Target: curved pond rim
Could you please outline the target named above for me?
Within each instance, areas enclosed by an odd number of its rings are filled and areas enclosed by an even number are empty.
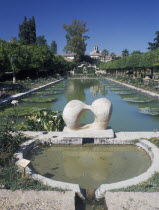
[[[125,180],[130,178],[135,177],[143,173],[150,167],[151,163],[150,158],[144,150],[139,148],[134,145],[103,145],[85,144],[80,146],[70,145],[55,145],[48,147],[41,147],[34,149],[27,154],[26,159],[29,159],[31,161],[30,168],[39,174],[46,177],[54,180],[78,184],[85,189],[89,189],[93,190],[99,187],[103,182],[108,184]]]
[[[120,141],[120,144],[126,145],[128,144],[132,144],[142,148],[143,149],[147,152],[151,159],[151,165],[146,172],[143,173],[133,178],[119,182],[109,184],[105,184],[103,183],[95,192],[96,199],[98,199],[103,198],[106,192],[112,189],[115,189],[129,186],[140,183],[147,180],[151,177],[157,172],[159,172],[159,149],[153,144],[146,140],[139,140],[138,142],[130,140],[131,141]],[[72,190],[76,192],[83,200],[85,198],[84,197],[82,193],[82,190],[78,184],[67,183],[65,182],[53,180],[40,175],[41,174],[35,174],[28,166],[26,169],[26,173],[31,177],[40,181],[43,183],[53,187],[57,187],[62,189],[65,190]],[[32,149],[37,146],[37,141],[34,139],[23,143],[18,151],[14,156],[18,159],[16,160],[24,159],[25,155]],[[39,140],[38,143],[43,144],[49,144],[50,146],[50,141],[42,141],[41,139],[41,143]],[[109,139],[109,144],[117,144],[115,140],[113,139]]]

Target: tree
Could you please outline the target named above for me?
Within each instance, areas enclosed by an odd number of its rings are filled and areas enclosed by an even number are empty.
[[[29,21],[29,34],[30,38],[29,36],[30,40],[30,44],[32,44],[36,43],[36,27],[34,15]]]
[[[37,76],[39,75],[39,71],[42,70],[46,70],[50,71],[52,68],[52,55],[50,51],[48,46],[46,45],[34,45],[30,48],[31,58],[31,67],[35,72]]]
[[[109,55],[113,58],[112,59],[113,61],[116,57],[116,54],[113,52]]]
[[[131,55],[142,54],[142,52],[140,51],[133,51],[131,54]]]
[[[0,77],[4,74],[6,70],[8,70],[10,66],[10,62],[8,57],[7,42],[3,40],[0,39]]]
[[[104,63],[105,61],[105,57],[109,55],[109,51],[107,49],[103,49],[101,53],[102,57],[104,57]]]
[[[148,44],[149,44],[148,50],[149,49],[150,50],[154,50],[159,48],[159,31],[156,31],[155,35],[156,33],[156,37],[154,39],[154,43],[149,42]]]
[[[17,37],[10,37],[12,38],[8,41],[11,42],[17,43],[18,41]]]
[[[50,48],[50,49],[53,54],[57,54],[57,45],[56,41],[52,41]]]
[[[36,29],[35,20],[33,16],[31,19],[27,20],[27,18],[25,15],[23,23],[19,25],[19,35],[18,35],[20,39],[21,44],[28,45],[28,44],[32,44],[36,43]]]
[[[47,40],[46,40],[44,35],[40,35],[42,36],[38,36],[36,39],[37,46],[38,45],[47,45]]]
[[[122,56],[125,57],[125,56],[129,56],[129,51],[126,49],[125,48],[122,52]]]
[[[85,53],[87,44],[84,42],[90,37],[83,35],[90,30],[87,28],[86,27],[87,23],[80,20],[73,20],[71,25],[69,25],[63,24],[63,28],[65,29],[67,33],[66,34],[67,45],[65,46],[64,51],[67,53],[75,53],[75,59],[76,61],[80,61],[81,58],[84,54]]]

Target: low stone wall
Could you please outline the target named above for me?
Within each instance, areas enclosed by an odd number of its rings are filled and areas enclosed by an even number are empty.
[[[20,98],[36,91],[47,87],[57,83],[64,80],[64,78],[57,80],[52,82],[45,85],[40,86],[40,87],[29,90],[25,92],[16,94],[6,98],[0,100],[0,105],[2,105],[16,99]]]

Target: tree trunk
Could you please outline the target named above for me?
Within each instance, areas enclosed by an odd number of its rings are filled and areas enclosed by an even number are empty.
[[[154,79],[154,68],[152,66],[151,71],[151,78]]]
[[[13,72],[13,84],[16,84],[16,77],[14,69]]]

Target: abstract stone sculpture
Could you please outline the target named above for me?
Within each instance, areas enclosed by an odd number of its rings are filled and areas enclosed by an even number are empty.
[[[104,98],[101,98],[96,100],[91,104],[93,105],[87,105],[81,101],[77,100],[73,100],[68,103],[65,107],[63,113],[63,118],[65,122],[67,127],[64,128],[65,131],[73,131],[85,129],[91,130],[103,130],[107,129],[108,123],[110,119],[112,111],[112,105],[110,101],[108,99]],[[82,125],[80,122],[80,117],[83,112],[87,110],[89,110],[93,112],[94,116],[94,122],[91,124]]]

